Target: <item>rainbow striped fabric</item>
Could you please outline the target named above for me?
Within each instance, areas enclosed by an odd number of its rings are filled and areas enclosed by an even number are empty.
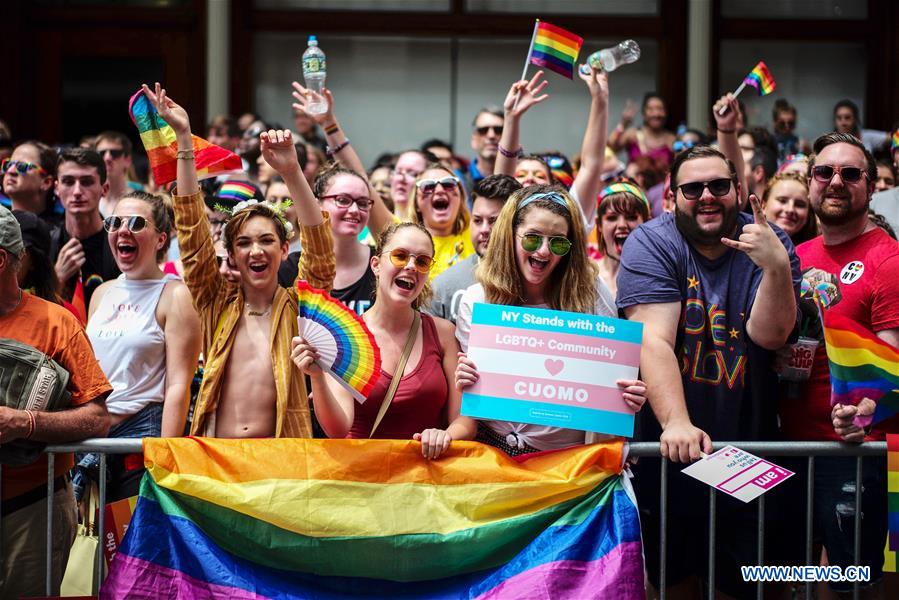
[[[432,462],[422,458],[418,442],[390,440],[319,440],[305,439],[227,440],[207,438],[147,439],[143,442],[147,471],[132,522],[101,590],[100,598],[281,598],[296,597],[455,598],[490,599],[528,597],[575,598],[599,597],[644,598],[643,565],[638,512],[621,471],[623,443],[583,446],[513,459],[496,449],[473,442],[455,442],[445,456]]]
[[[899,130],[897,130],[891,134],[891,151],[895,151],[895,150],[899,149]]]
[[[899,551],[899,434],[887,434],[888,460],[888,527],[889,531],[887,552],[894,552]],[[896,572],[895,568],[891,571]]]
[[[899,351],[851,319],[825,310],[823,311],[826,349],[830,370],[832,391],[831,404],[854,405],[866,397],[875,401],[877,406],[872,417],[859,417],[858,424],[865,426],[876,424],[899,413]]]
[[[140,89],[129,101],[129,110],[132,120],[139,130],[141,139],[148,156],[155,183],[162,186],[176,180],[177,161],[176,156],[177,149],[176,134]],[[197,174],[200,179],[243,170],[240,158],[235,154],[194,135],[193,144]]]
[[[768,95],[776,89],[776,82],[764,62],[760,61],[744,79],[743,83],[756,88],[760,96]]]
[[[579,52],[584,40],[579,36],[560,28],[545,22],[538,22],[530,54],[530,62],[537,65],[554,71],[573,80],[575,66]]]

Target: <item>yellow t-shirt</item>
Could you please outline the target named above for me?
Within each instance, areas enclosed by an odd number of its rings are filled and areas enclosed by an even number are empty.
[[[435,262],[431,269],[429,276],[431,280],[448,268],[476,253],[470,237],[470,227],[466,227],[464,230],[457,234],[442,237],[434,236],[433,238],[435,246]]]

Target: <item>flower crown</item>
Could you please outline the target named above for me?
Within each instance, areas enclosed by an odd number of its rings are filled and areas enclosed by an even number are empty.
[[[293,238],[295,234],[294,227],[287,219],[285,215],[286,209],[293,205],[292,200],[288,199],[278,202],[262,201],[261,203],[266,205],[274,212],[276,217],[281,221],[286,231],[286,238],[289,240]],[[253,198],[239,202],[230,208],[218,203],[214,203],[214,209],[227,215],[229,220],[239,212],[261,202]]]

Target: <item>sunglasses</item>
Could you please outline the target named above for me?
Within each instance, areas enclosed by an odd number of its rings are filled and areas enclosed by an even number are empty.
[[[349,208],[354,202],[360,211],[366,211],[370,209],[374,202],[370,197],[361,197],[355,198],[346,194],[337,194],[335,195],[326,195],[321,197],[321,200],[330,200],[337,206],[341,208]]]
[[[868,174],[859,167],[835,167],[827,165],[820,165],[814,167],[812,171],[815,179],[822,183],[829,183],[835,174],[839,174],[841,179],[847,183],[855,183],[861,180],[862,176]]]
[[[796,121],[791,120],[787,121],[781,120],[782,121],[777,121],[777,125],[785,129],[792,129],[796,126]]]
[[[497,135],[502,135],[503,131],[503,125],[495,125],[491,126],[476,127],[476,131],[480,136],[487,135],[491,129]]]
[[[702,195],[706,187],[714,196],[719,197],[726,195],[731,189],[732,181],[727,177],[704,182],[693,182],[682,184],[677,187],[683,194],[686,199],[693,200],[699,199]]]
[[[399,269],[405,269],[411,260],[415,269],[422,274],[427,274],[433,265],[434,261],[433,257],[425,255],[415,255],[403,249],[398,248],[389,252],[389,257],[393,265]]]
[[[110,216],[105,218],[103,222],[104,229],[110,233],[118,231],[124,223],[129,232],[136,233],[141,231],[150,223],[145,217],[137,215],[123,217],[117,216]]]
[[[682,151],[691,148],[696,144],[692,141],[686,141],[678,140],[674,142],[672,148],[673,152],[677,153]]]
[[[25,175],[30,170],[37,169],[41,177],[49,175],[41,166],[30,162],[14,160],[7,158],[0,163],[0,172],[6,173],[12,170],[21,175]]]
[[[445,190],[455,189],[457,190],[460,183],[459,179],[450,176],[442,179],[423,179],[416,182],[415,184],[419,191],[424,195],[429,195],[434,193],[438,184]]]
[[[535,252],[542,247],[544,239],[548,239],[548,246],[551,253],[557,256],[564,256],[570,251],[572,243],[567,238],[560,236],[545,236],[538,234],[531,233],[529,234],[520,235],[522,249],[527,252]]]
[[[110,154],[113,159],[117,159],[122,157],[125,155],[125,151],[122,149],[109,149],[99,150],[98,148],[97,152],[101,157],[105,157],[106,153]]]

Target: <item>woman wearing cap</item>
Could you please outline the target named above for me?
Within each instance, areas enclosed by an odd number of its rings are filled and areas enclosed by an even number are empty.
[[[110,437],[176,437],[183,434],[190,398],[190,388],[200,349],[200,322],[194,310],[188,289],[180,279],[159,269],[159,265],[168,250],[172,218],[170,209],[161,196],[132,190],[122,197],[104,223],[113,257],[122,273],[118,278],[105,282],[94,292],[89,309],[87,331],[100,365],[114,389],[106,401],[111,418]],[[132,466],[127,457],[115,456],[110,459],[110,483],[109,498],[113,500],[135,495],[143,469]]]
[[[634,229],[650,219],[650,206],[646,196],[642,189],[630,182],[618,182],[605,187],[599,195],[597,218],[601,256],[598,261],[599,273],[614,299],[617,293],[617,276],[620,265],[621,252],[625,240]]]
[[[477,269],[478,283],[468,288],[462,298],[457,320],[457,337],[464,352],[468,347],[473,305],[478,302],[515,306],[527,306],[606,316],[616,316],[614,300],[586,253],[585,229],[578,206],[567,193],[556,186],[530,186],[514,193],[505,204],[493,229],[490,244]],[[486,420],[479,423],[477,440],[497,447],[512,455],[548,450],[597,441],[609,437],[573,429]],[[632,410],[639,410],[645,402],[645,385],[640,380],[618,380],[625,401]],[[460,355],[455,384],[460,390],[477,382],[479,377],[476,365],[466,355]]]
[[[311,378],[315,413],[327,436],[334,438],[416,439],[422,442],[422,454],[427,458],[436,458],[448,448],[452,440],[473,439],[477,428],[472,419],[460,416],[461,394],[453,385],[459,347],[454,335],[454,327],[449,321],[421,313],[419,308],[428,301],[431,293],[428,273],[434,264],[434,243],[428,230],[419,223],[404,222],[391,224],[380,237],[371,265],[377,280],[376,302],[363,317],[381,351],[382,365],[380,377],[372,392],[363,404],[358,405],[351,395],[331,377],[326,376],[315,362],[318,357],[316,349],[301,337],[294,338],[292,356],[295,366]]]

